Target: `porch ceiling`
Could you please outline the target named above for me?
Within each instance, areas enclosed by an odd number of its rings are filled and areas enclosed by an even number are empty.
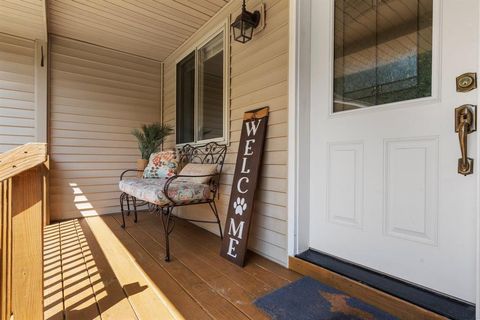
[[[47,26],[44,22],[48,20],[48,33],[59,35],[126,52],[153,59],[162,61],[231,0],[74,0],[0,0],[0,32],[31,39],[47,40]]]
[[[105,1],[95,0],[49,0],[48,5],[48,31],[51,33],[76,39],[149,58],[162,61],[226,4],[230,0],[109,0]]]

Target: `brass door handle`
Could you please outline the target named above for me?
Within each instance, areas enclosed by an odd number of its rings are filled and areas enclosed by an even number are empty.
[[[473,173],[474,161],[473,159],[468,157],[468,150],[467,148],[468,144],[467,142],[468,134],[476,131],[476,106],[470,105],[464,105],[455,109],[455,130],[459,136],[459,141],[461,153],[461,157],[458,161],[458,173],[465,176]]]
[[[468,113],[461,116],[461,121],[459,125],[459,140],[461,152],[461,157],[458,164],[458,172],[465,175],[471,173],[471,162],[473,162],[473,159],[467,157],[467,139],[468,131],[471,125],[471,118]]]

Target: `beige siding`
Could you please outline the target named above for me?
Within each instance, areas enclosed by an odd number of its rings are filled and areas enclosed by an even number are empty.
[[[221,193],[219,205],[223,222],[228,204],[236,157],[243,113],[254,108],[269,106],[271,110],[262,170],[256,197],[254,222],[251,231],[250,248],[273,260],[283,264],[287,264],[287,150],[288,82],[288,21],[289,13],[288,0],[265,0],[267,17],[265,29],[255,35],[253,40],[245,45],[231,41],[230,111],[230,144],[221,187]],[[241,1],[235,0],[230,3],[216,16],[203,27],[190,39],[165,60],[164,117],[165,122],[175,125],[175,61],[207,33],[216,28],[231,14],[233,20],[239,12]],[[248,8],[254,7],[260,1],[248,1]],[[188,214],[199,214],[200,210],[191,208]],[[169,146],[175,145],[173,136],[168,142]],[[210,231],[216,232],[215,227],[211,226]],[[201,214],[207,214],[208,206]]]
[[[34,57],[35,53],[33,41],[10,36],[0,33],[0,152],[3,152],[19,145],[35,141],[35,122],[34,69]]]
[[[33,40],[37,39],[46,40],[47,35],[45,13],[45,0],[0,0],[0,32],[22,37]]]
[[[85,215],[119,212],[118,187],[119,174],[125,169],[135,168],[135,162],[140,157],[135,139],[130,133],[132,129],[142,124],[160,120],[161,67],[160,63],[73,40],[59,37],[51,37],[51,90],[50,135],[52,167],[51,176],[51,211],[52,219],[63,219]]]

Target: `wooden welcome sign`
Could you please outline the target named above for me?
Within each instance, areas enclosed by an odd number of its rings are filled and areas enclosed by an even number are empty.
[[[244,266],[245,255],[247,248],[249,231],[253,210],[254,196],[262,157],[269,112],[268,106],[260,109],[247,112],[244,115],[238,152],[234,176],[228,209],[223,242],[222,241],[221,256],[240,266]]]

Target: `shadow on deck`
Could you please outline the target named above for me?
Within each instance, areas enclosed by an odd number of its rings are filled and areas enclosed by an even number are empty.
[[[300,277],[299,275],[256,254],[250,252],[245,268],[239,268],[219,256],[220,238],[192,224],[177,220],[175,229],[171,236],[172,261],[167,263],[163,259],[165,253],[163,231],[160,217],[147,213],[140,213],[138,223],[134,224],[130,217],[127,221],[127,227],[124,231],[120,226],[121,215],[113,215],[78,219],[52,224],[47,227],[45,233],[44,254],[45,258],[44,283],[45,319],[107,319],[227,319],[269,319],[252,304],[255,299]]]

